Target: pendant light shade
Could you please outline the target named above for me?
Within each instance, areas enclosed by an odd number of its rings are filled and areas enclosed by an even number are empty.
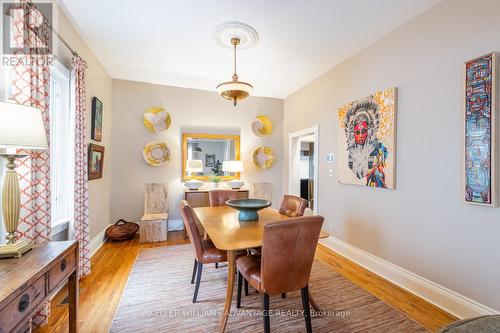
[[[229,81],[219,84],[217,87],[217,92],[224,98],[233,101],[234,106],[236,106],[238,101],[243,99],[247,97],[251,94],[252,89],[252,85],[248,83],[239,81]]]
[[[242,100],[248,97],[251,93],[253,86],[246,82],[239,81],[238,78],[239,78],[236,72],[236,57],[237,47],[240,43],[240,38],[236,37],[231,38],[231,43],[234,47],[234,73],[231,81],[226,82],[222,83],[217,86],[217,92],[224,98],[232,101],[234,106],[236,106],[238,101]]]

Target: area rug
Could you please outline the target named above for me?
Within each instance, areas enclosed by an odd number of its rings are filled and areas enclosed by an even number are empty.
[[[110,332],[217,332],[226,292],[227,266],[220,265],[217,270],[213,265],[204,265],[197,304],[192,303],[194,287],[190,282],[193,265],[193,255],[189,244],[142,250],[138,255],[130,275],[112,324]],[[366,332],[393,332],[397,333],[428,332],[426,329],[403,314],[352,283],[320,262],[314,261],[309,288],[311,294],[322,311],[313,315],[312,324],[314,332],[332,332],[343,333]],[[271,296],[271,332],[305,332],[305,326],[301,311],[302,307],[300,291],[288,293],[286,299],[282,299],[280,295]],[[251,289],[249,296],[242,296],[242,307],[236,310],[236,285],[235,287],[232,313],[228,321],[226,332],[262,332],[261,296]]]

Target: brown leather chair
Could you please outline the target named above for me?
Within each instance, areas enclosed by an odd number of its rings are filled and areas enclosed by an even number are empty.
[[[294,217],[303,216],[308,204],[307,200],[301,198],[296,196],[290,195],[284,195],[279,211],[280,214],[286,215],[290,217]]]
[[[285,215],[289,217],[298,217],[303,215],[308,203],[307,201],[299,197],[291,195],[284,195],[279,211],[280,214]],[[254,248],[249,250],[254,254],[259,254],[261,250],[258,248]],[[283,297],[284,299],[286,295],[284,293]]]
[[[243,278],[251,284],[263,297],[264,323],[264,332],[270,332],[269,303],[269,295],[280,294],[300,289],[301,291],[306,327],[308,333],[312,332],[309,303],[308,284],[315,252],[324,218],[320,216],[295,217],[285,221],[272,222],[265,225],[263,235],[262,254],[245,256],[237,258],[238,278],[237,307],[241,306],[241,290]]]
[[[214,263],[227,262],[227,252],[217,249],[214,245],[211,240],[203,240],[200,236],[197,225],[197,217],[187,201],[183,200],[180,204],[180,210],[184,225],[190,239],[195,259],[194,264],[191,282],[193,285],[196,276],[196,283],[193,298],[193,303],[196,303],[202,272],[203,264]]]
[[[218,206],[224,206],[226,201],[229,200],[233,200],[238,198],[238,193],[237,191],[227,190],[212,190],[214,191],[209,191],[209,202],[211,207]]]

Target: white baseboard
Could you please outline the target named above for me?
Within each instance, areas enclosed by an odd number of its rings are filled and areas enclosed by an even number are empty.
[[[105,234],[106,229],[113,224],[109,224],[109,225],[105,227],[102,231],[89,242],[90,254],[91,258],[97,252],[104,243],[106,239]]]
[[[345,257],[359,265],[371,271],[385,279],[416,295],[455,316],[462,319],[484,315],[499,314],[500,312],[490,308],[464,296],[402,268],[355,247],[331,236],[319,242],[333,251]]]
[[[109,225],[105,227],[102,231],[89,242],[90,253],[91,257],[97,252],[104,243],[106,239],[105,236],[105,232],[107,228],[114,224],[109,224]],[[176,219],[172,220],[168,220],[168,231],[184,230],[183,229],[183,223],[182,219]]]

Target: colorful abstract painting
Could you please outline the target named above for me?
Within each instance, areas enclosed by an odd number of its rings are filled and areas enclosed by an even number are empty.
[[[392,189],[395,188],[395,169],[396,149],[395,138],[397,102],[397,88],[391,88],[376,93],[360,100],[349,103],[339,108],[338,113],[339,128],[338,133],[338,151],[337,155],[338,167],[338,178],[340,183]]]
[[[92,114],[91,139],[97,141],[101,142],[102,140],[102,134],[103,112],[103,104],[97,97],[93,97],[92,100]]]
[[[466,74],[465,91],[465,190],[464,198],[466,202],[487,205],[496,205],[495,176],[495,121],[496,117],[495,106],[495,88],[496,58],[494,53],[466,62],[465,67]]]

